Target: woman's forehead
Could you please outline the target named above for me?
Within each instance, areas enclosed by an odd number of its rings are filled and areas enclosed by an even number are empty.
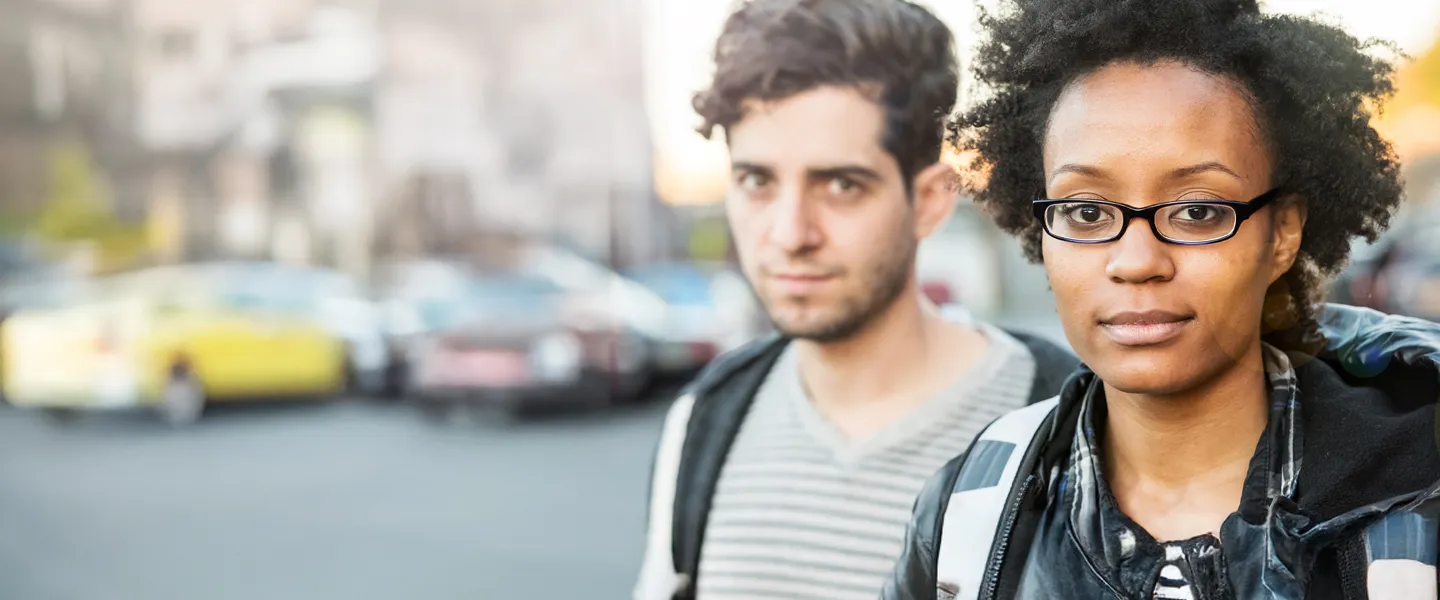
[[[1265,147],[1258,137],[1254,111],[1238,85],[1227,78],[1208,74],[1172,61],[1150,64],[1124,63],[1108,66],[1076,81],[1062,94],[1052,112],[1043,145],[1048,179],[1056,168],[1068,164],[1085,164],[1105,170],[1126,167],[1148,170],[1167,164],[1219,162],[1238,170],[1266,169]]]

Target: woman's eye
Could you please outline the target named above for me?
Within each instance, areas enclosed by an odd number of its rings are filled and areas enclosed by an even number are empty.
[[[1197,204],[1183,207],[1178,213],[1179,220],[1200,222],[1214,219],[1219,216],[1219,209],[1213,206]]]
[[[1064,213],[1066,218],[1076,223],[1089,224],[1098,223],[1106,218],[1105,212],[1099,205],[1093,204],[1076,204],[1067,206]]]

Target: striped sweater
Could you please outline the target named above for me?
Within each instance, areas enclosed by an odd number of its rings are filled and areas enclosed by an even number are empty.
[[[720,475],[700,563],[699,598],[703,600],[752,599],[874,599],[898,556],[915,497],[925,482],[942,464],[963,452],[980,430],[1000,415],[1025,405],[1034,376],[1035,362],[1023,345],[997,328],[983,328],[992,342],[990,352],[944,391],[866,440],[848,440],[810,404],[799,378],[793,348],[787,349],[772,369],[748,413]]]

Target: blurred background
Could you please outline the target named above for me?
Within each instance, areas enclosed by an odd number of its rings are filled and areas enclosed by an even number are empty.
[[[665,408],[679,384],[709,359],[765,331],[768,324],[736,269],[719,203],[728,179],[725,147],[696,135],[689,97],[707,81],[711,48],[730,0],[247,0],[0,0],[0,437],[0,597],[21,599],[504,598],[625,597],[638,566],[651,455]],[[1440,315],[1440,5],[1393,0],[1271,0],[1269,10],[1325,14],[1359,36],[1391,39],[1406,53],[1396,99],[1377,123],[1405,160],[1409,200],[1391,232],[1374,244],[1357,243],[1354,262],[1332,287],[1336,300],[1432,319]],[[919,260],[925,292],[938,302],[1063,341],[1042,273],[965,201],[949,226],[924,244]],[[957,31],[963,64],[975,36],[970,1],[928,2]]]

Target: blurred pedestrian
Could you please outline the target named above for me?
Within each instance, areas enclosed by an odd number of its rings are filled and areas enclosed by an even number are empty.
[[[1437,513],[1440,509],[1440,460],[1435,447],[1435,403],[1440,391],[1440,325],[1348,307],[1319,305],[1322,277],[1343,267],[1353,237],[1372,238],[1386,227],[1402,195],[1394,153],[1371,127],[1372,113],[1391,90],[1391,65],[1346,32],[1307,18],[1262,15],[1255,0],[1012,0],[981,20],[990,37],[979,50],[976,69],[995,96],[959,115],[953,130],[990,175],[975,196],[1048,272],[1064,331],[1085,365],[1056,399],[1022,409],[993,423],[965,456],[938,473],[918,499],[905,550],[883,597],[892,600],[930,598],[1358,599],[1436,598]]]
[[[714,361],[687,389],[667,418],[653,480],[649,545],[635,597],[874,599],[894,564],[915,497],[928,476],[964,448],[986,423],[1005,412],[1054,395],[1077,363],[1068,351],[1039,339],[971,320],[949,321],[921,294],[914,271],[918,243],[948,220],[957,200],[954,169],[940,163],[944,119],[956,101],[958,78],[951,32],[933,14],[902,0],[756,0],[742,5],[727,21],[716,47],[714,81],[694,101],[707,135],[718,126],[726,136],[734,172],[725,208],[742,267],[779,333]]]

